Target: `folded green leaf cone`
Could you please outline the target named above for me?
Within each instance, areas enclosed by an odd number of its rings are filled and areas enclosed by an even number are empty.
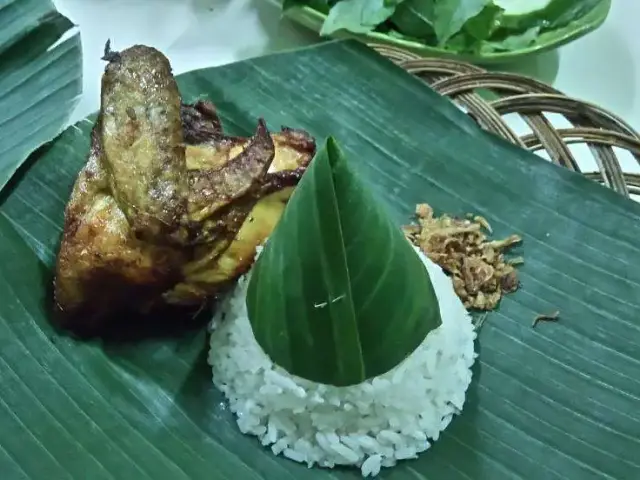
[[[393,369],[415,350],[432,330],[441,324],[439,308],[433,287],[424,265],[399,228],[348,164],[345,156],[333,138],[329,138],[324,148],[319,151],[292,196],[279,223],[269,239],[252,270],[246,302],[250,320],[256,340],[274,362],[292,374],[315,382],[339,386],[354,385]]]

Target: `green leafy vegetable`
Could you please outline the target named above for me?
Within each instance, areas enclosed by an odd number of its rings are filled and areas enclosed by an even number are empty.
[[[482,41],[490,37],[496,28],[502,10],[495,5],[489,0],[454,0],[454,2],[445,2],[434,0],[406,0],[398,6],[391,21],[402,33],[414,37],[424,39],[456,51],[471,51],[480,47]]]
[[[581,18],[595,8],[602,0],[553,0],[545,11],[543,21],[549,22],[544,27],[551,28],[557,28]]]
[[[559,46],[581,36],[598,27],[605,19],[611,4],[611,0],[433,0],[284,0],[284,8],[290,17],[325,35],[365,37],[368,41],[387,43],[421,52],[427,55],[449,55],[453,53],[465,58],[501,61],[522,54],[537,52]]]
[[[417,38],[428,39],[435,39],[435,32],[434,25],[436,0],[404,0],[397,8],[394,14],[391,18],[391,22],[397,27],[402,34]]]
[[[442,1],[436,2],[434,12],[435,18],[434,27],[437,38],[440,45],[444,45],[451,37],[461,31],[465,24],[473,18],[479,15],[488,7],[493,6],[491,0],[452,0]]]
[[[293,374],[317,382],[341,386],[356,384],[391,370],[417,348],[429,332],[441,324],[438,303],[426,269],[401,231],[353,171],[335,141],[329,138],[324,149],[319,151],[288,204],[284,214],[253,269],[247,296],[247,308],[256,339],[273,361]]]
[[[463,27],[463,31],[470,37],[475,40],[476,47],[477,46],[481,45],[483,41],[491,37],[491,35],[497,30],[499,19],[502,13],[502,10],[491,2],[489,2],[478,14],[468,20]]]
[[[520,32],[538,26],[542,30],[548,30],[562,27],[583,17],[603,2],[600,0],[550,0],[541,8],[534,9],[521,13],[517,10],[509,10],[507,0],[500,0],[497,4],[503,6],[505,12],[501,21],[501,27],[505,29]],[[522,7],[526,9],[529,4],[527,0],[523,0]]]
[[[385,0],[342,0],[335,4],[331,9],[327,18],[322,27],[321,35],[329,35],[339,30],[348,30],[352,32],[362,33],[371,31],[377,26],[389,18],[395,10],[395,3]]]
[[[61,43],[56,43],[73,25],[69,20],[57,12],[50,0],[0,0],[0,145],[0,189],[1,191],[19,167],[34,150],[55,137],[67,121],[76,104],[82,85],[82,55],[79,35],[75,34]]]
[[[540,31],[540,27],[536,26],[527,30],[521,34],[514,34],[506,36],[505,39],[488,42],[485,43],[484,47],[491,50],[498,51],[507,51],[525,48],[533,43],[537,37]]]

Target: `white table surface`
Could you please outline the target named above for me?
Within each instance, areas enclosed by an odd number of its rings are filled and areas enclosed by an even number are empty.
[[[156,47],[169,57],[176,73],[233,62],[279,49],[308,44],[317,41],[314,35],[280,19],[280,11],[265,0],[54,0],[59,10],[78,25],[82,35],[84,59],[84,93],[72,120],[77,120],[96,110],[99,105],[99,81],[105,64],[100,59],[106,40],[111,39],[113,47],[118,50],[139,42]],[[559,50],[515,68],[551,83],[565,94],[595,103],[615,113],[640,131],[640,38],[635,31],[640,14],[640,0],[615,0],[608,20],[599,30]],[[624,170],[640,173],[640,166],[630,157],[623,159]],[[595,165],[586,151],[578,153],[578,162],[588,169]],[[521,125],[514,123],[515,130],[521,130]]]

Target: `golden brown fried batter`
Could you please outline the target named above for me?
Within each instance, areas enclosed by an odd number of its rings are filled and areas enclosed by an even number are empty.
[[[227,156],[224,165],[203,166],[188,171],[188,178],[190,190],[189,203],[189,218],[198,221],[214,216],[224,207],[252,191],[257,191],[266,175],[275,155],[275,147],[272,139],[262,119],[255,135],[247,145],[234,157]]]
[[[306,132],[284,128],[280,133],[270,134],[262,119],[252,139],[224,136],[214,105],[205,101],[190,105],[182,104],[168,61],[161,53],[149,47],[136,46],[119,53],[106,49],[105,58],[108,62],[103,79],[100,114],[92,133],[91,149],[87,163],[78,176],[65,212],[65,223],[56,269],[54,291],[60,324],[86,333],[99,329],[113,317],[132,310],[143,314],[166,305],[200,305],[251,267],[256,246],[264,242],[277,222],[289,197],[315,153],[315,142]]]
[[[268,136],[264,125],[259,125],[256,135],[251,139],[226,137],[219,141],[215,140],[206,145],[187,148],[187,161],[190,177],[198,179],[198,187],[193,189],[197,193],[191,203],[192,219],[205,218],[193,252],[193,259],[183,266],[183,280],[163,296],[168,303],[188,305],[201,303],[202,298],[235,280],[249,269],[253,262],[256,246],[261,245],[271,233],[284,210],[287,201],[315,153],[315,142],[306,132],[285,128],[279,133]],[[258,169],[262,148],[274,155],[267,172],[260,172],[261,181],[254,185],[247,186],[247,179],[251,180],[251,175],[237,181],[237,171],[249,171],[253,168]],[[209,182],[212,174],[227,165],[231,166],[228,176],[233,180],[214,196],[202,201],[212,189]],[[229,203],[221,207],[216,203],[216,199],[227,197]],[[245,161],[249,167],[240,167]],[[252,152],[258,159],[251,159]],[[234,193],[234,189],[245,193]]]
[[[518,260],[510,262],[504,259],[503,252],[510,247],[521,242],[521,238],[515,234],[501,241],[488,241],[483,229],[490,232],[491,228],[485,219],[477,216],[472,219],[458,219],[443,215],[435,218],[432,209],[428,204],[420,204],[415,208],[418,224],[403,227],[407,238],[452,277],[454,289],[466,307],[482,310],[491,310],[495,308],[503,295],[517,290],[519,283],[514,265]]]
[[[185,151],[181,115],[181,101],[179,91],[168,60],[157,50],[144,46],[135,46],[120,53],[112,52],[107,48],[104,56],[109,60],[102,78],[100,119],[98,132],[102,150],[101,161],[107,173],[111,192],[137,236],[158,243],[173,240],[184,242],[185,231],[181,231],[181,221],[186,212],[188,189],[186,173]]]

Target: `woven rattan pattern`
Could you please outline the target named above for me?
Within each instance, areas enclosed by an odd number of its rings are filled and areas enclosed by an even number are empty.
[[[505,73],[492,73],[472,65],[456,61],[433,58],[424,58],[397,48],[380,45],[370,45],[376,50],[409,72],[421,78],[441,94],[450,98],[463,107],[481,127],[534,152],[545,150],[552,161],[602,183],[625,196],[640,195],[640,174],[624,173],[613,147],[617,147],[632,154],[640,165],[640,136],[625,121],[595,105],[568,97],[550,86],[528,77]],[[582,172],[568,146],[574,144],[587,144],[598,166],[598,172]],[[521,116],[533,133],[520,137],[508,126],[503,116],[514,112]],[[573,128],[555,128],[544,114],[554,113],[563,115]],[[487,100],[477,93],[479,89],[488,90],[497,95],[496,100]]]

